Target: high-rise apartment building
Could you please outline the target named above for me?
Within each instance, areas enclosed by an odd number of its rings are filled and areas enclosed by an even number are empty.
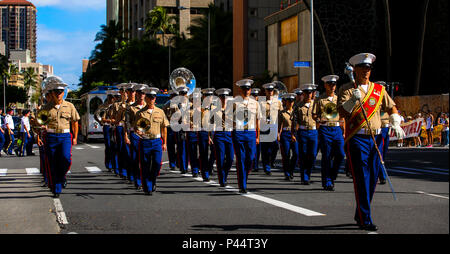
[[[4,42],[5,46],[5,53],[9,58],[11,50],[29,50],[32,62],[36,62],[36,19],[37,9],[31,2],[24,0],[2,0],[0,3],[0,27],[1,31],[0,36],[0,41]]]
[[[145,21],[147,18],[147,14],[154,8],[158,6],[165,7],[169,15],[177,16],[179,20],[179,33],[184,34],[189,37],[188,27],[192,24],[192,22],[196,17],[200,17],[202,9],[206,9],[210,3],[214,3],[214,0],[107,0],[107,23],[109,23],[112,19],[120,24],[124,32],[124,36],[130,39],[141,38],[144,33]]]

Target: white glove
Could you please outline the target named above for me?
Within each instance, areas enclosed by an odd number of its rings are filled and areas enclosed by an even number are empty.
[[[342,105],[342,106],[347,112],[352,113],[353,110],[356,105],[357,101],[359,101],[360,100],[362,96],[360,90],[358,89],[353,89],[352,91],[352,95],[349,100]]]
[[[392,130],[393,129],[395,136],[396,134],[397,139],[404,139],[404,138],[406,135],[400,125],[401,123],[401,118],[399,114],[392,114],[389,119]]]

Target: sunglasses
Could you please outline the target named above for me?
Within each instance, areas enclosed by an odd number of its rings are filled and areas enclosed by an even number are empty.
[[[156,95],[149,94],[145,94],[147,95],[145,96],[151,99],[157,98],[156,97]]]
[[[56,89],[58,90],[54,90],[53,89],[54,93],[60,94],[64,92],[64,90]]]

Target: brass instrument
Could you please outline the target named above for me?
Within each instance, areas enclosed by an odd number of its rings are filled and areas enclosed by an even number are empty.
[[[284,83],[280,81],[275,81],[271,82],[275,85],[274,92],[274,96],[278,96],[279,100],[281,100],[282,95],[288,92],[288,90]]]
[[[94,114],[94,119],[102,126],[104,125],[102,121],[102,117],[104,114],[109,108],[109,106],[107,107],[99,108]]]
[[[196,87],[196,81],[195,77],[191,71],[183,67],[174,70],[171,74],[169,78],[170,85],[172,89],[172,90],[177,91],[177,88],[183,86],[187,87],[189,89],[188,94],[189,97],[194,91]]]
[[[48,124],[48,123],[50,119],[49,111],[45,110],[40,110],[37,115],[36,118],[37,123],[40,125],[44,125]]]
[[[339,113],[338,115],[337,105],[334,103],[331,102],[327,104],[324,107],[322,115],[327,119],[333,119],[337,117],[338,117]]]
[[[149,120],[145,118],[141,118],[136,122],[135,126],[136,130],[137,130],[145,134],[146,133],[148,133],[151,127],[151,124]]]

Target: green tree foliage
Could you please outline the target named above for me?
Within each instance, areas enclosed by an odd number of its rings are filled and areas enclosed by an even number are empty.
[[[120,48],[114,57],[114,60],[119,63],[119,75],[118,77],[120,80],[151,84],[156,87],[165,88],[167,87],[168,73],[168,49],[160,45],[154,39],[143,39],[141,40],[134,40],[127,42],[123,42]]]
[[[202,17],[193,21],[194,24],[189,28],[191,37],[187,39],[183,36],[176,38],[175,60],[175,64],[188,68],[193,72],[197,80],[197,87],[205,89],[208,85],[208,11],[211,16],[210,24],[211,42],[211,87],[217,88],[232,88],[233,84],[233,58],[232,60],[233,52],[232,48],[233,30],[232,31],[233,18],[231,12],[226,12],[211,4],[208,9],[204,12]]]
[[[123,40],[122,31],[119,25],[112,20],[107,26],[103,25],[101,27],[101,31],[97,33],[95,41],[99,43],[91,53],[90,62],[90,66],[88,66],[87,70],[83,75],[80,80],[83,87],[85,86],[90,87],[92,82],[103,82],[111,84],[118,82],[117,77],[117,72],[113,69],[118,67],[118,63],[113,62],[113,57],[120,44]]]
[[[6,85],[6,105],[8,105],[11,103],[25,103],[29,100],[28,99],[27,93],[25,89],[20,87],[8,85],[7,87]],[[2,108],[3,106],[3,86],[0,90],[0,104]]]
[[[166,8],[159,6],[153,9],[147,14],[147,18],[145,22],[145,28],[146,36],[150,38],[151,36],[155,38],[157,34],[162,34],[162,41],[163,46],[166,46],[165,39],[165,34],[176,34],[178,30],[178,22],[175,16],[168,15]]]

